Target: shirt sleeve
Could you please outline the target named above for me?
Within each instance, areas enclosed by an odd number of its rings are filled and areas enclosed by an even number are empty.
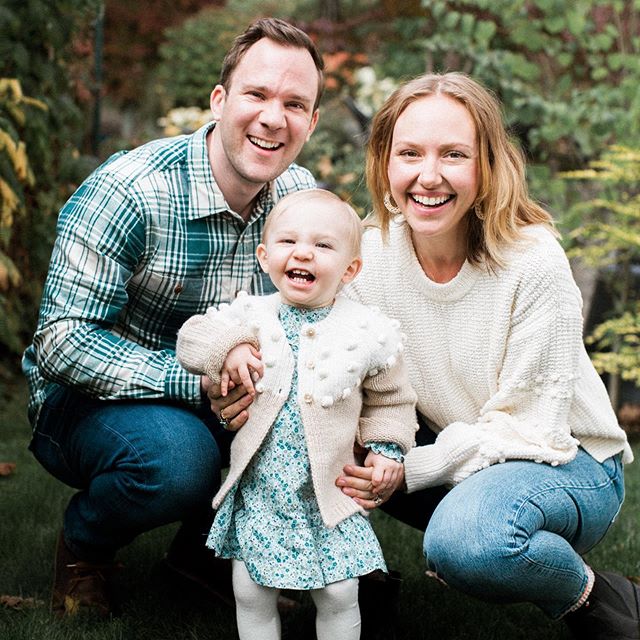
[[[78,388],[88,395],[102,399],[165,398],[184,401],[195,406],[201,404],[199,377],[185,371],[178,363],[172,349],[151,350],[117,335],[111,330],[128,300],[126,286],[136,267],[145,247],[145,228],[133,196],[109,171],[99,170],[88,177],[62,209],[58,222],[58,232],[44,289],[38,326],[34,339],[37,364],[43,378],[48,381]]]
[[[366,442],[365,447],[376,454],[380,454],[386,457],[401,463],[404,463],[404,455],[402,454],[402,450],[396,443],[379,442],[373,441],[371,442]]]
[[[454,485],[482,468],[511,459],[521,459],[554,465],[567,463],[575,457],[579,443],[571,434],[568,418],[574,395],[582,343],[581,298],[563,251],[558,247],[545,255],[539,250],[522,271],[514,297],[510,329],[496,391],[483,406],[475,423],[456,422],[445,427],[433,445],[413,449],[405,459],[406,479],[408,491],[441,484]]]

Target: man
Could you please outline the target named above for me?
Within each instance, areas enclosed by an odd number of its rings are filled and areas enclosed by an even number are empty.
[[[264,222],[275,201],[289,192],[316,186],[311,173],[292,163],[316,126],[323,79],[323,60],[307,34],[280,20],[266,19],[256,22],[237,38],[224,60],[220,83],[212,90],[210,103],[214,121],[189,136],[153,141],[133,151],[114,155],[90,176],[63,207],[33,343],[25,352],[22,365],[30,387],[29,415],[34,431],[30,448],[43,467],[62,482],[79,489],[67,507],[57,549],[52,608],[61,616],[85,607],[106,616],[114,610],[108,580],[116,552],[144,531],[175,521],[183,522],[165,560],[168,569],[219,592],[222,579],[204,543],[212,515],[210,504],[227,457],[230,434],[222,429],[207,401],[208,382],[181,369],[174,356],[176,332],[187,317],[234,298],[238,290],[265,293],[268,279],[261,275],[254,256]]]

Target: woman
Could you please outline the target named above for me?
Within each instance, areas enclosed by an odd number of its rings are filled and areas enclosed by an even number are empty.
[[[374,119],[368,150],[367,181],[373,197],[375,227],[364,234],[362,274],[350,286],[347,294],[398,319],[406,336],[406,356],[422,422],[418,446],[405,457],[403,486],[408,494],[396,494],[387,509],[425,530],[424,551],[429,568],[452,587],[490,601],[534,603],[554,619],[564,618],[576,638],[638,638],[640,588],[621,576],[593,571],[580,557],[601,540],[620,509],[624,495],[622,466],[634,457],[582,342],[581,300],[566,258],[557,241],[550,215],[528,198],[521,155],[507,137],[498,102],[484,87],[460,73],[420,76],[397,89]],[[370,470],[349,466],[337,485],[367,508],[378,506],[370,490]]]

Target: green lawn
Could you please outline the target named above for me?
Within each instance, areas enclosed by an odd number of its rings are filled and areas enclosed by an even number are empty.
[[[175,530],[172,525],[142,536],[121,554],[125,569],[117,580],[125,602],[122,616],[112,621],[57,621],[48,613],[48,600],[53,567],[53,552],[62,512],[71,491],[46,474],[32,458],[27,449],[30,430],[25,418],[26,391],[21,383],[10,389],[11,400],[0,408],[0,462],[14,462],[18,465],[14,475],[0,479],[0,596],[9,595],[35,599],[40,604],[16,610],[0,605],[0,640],[223,640],[236,638],[234,618],[229,610],[203,599],[199,594],[174,589],[163,580],[155,568]],[[376,512],[373,519],[390,567],[401,570],[403,579],[398,639],[481,640],[550,640],[567,638],[563,626],[550,622],[531,605],[496,606],[482,603],[452,591],[425,577],[421,554],[421,534]],[[627,499],[619,519],[602,544],[589,555],[589,562],[598,568],[616,570],[631,575],[640,575],[640,543],[635,533],[640,505],[640,463],[627,467]],[[283,638],[312,638],[313,610],[305,593],[303,610],[284,619]],[[636,443],[633,450],[640,460],[640,445]]]

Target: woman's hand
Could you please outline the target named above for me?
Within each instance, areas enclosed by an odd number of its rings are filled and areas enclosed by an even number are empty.
[[[373,467],[368,467],[353,465],[346,465],[343,470],[344,474],[337,479],[336,484],[345,494],[349,496],[365,509],[372,510],[379,506],[388,500],[394,492],[404,485],[404,465],[399,469],[393,483],[388,490],[376,496],[374,492],[373,475],[374,471]]]
[[[253,399],[246,391],[242,385],[236,385],[232,382],[229,383],[229,388],[226,397],[222,397],[219,385],[213,384],[207,376],[201,376],[201,387],[209,400],[212,412],[220,419],[224,419],[227,425],[225,428],[231,431],[238,431],[248,420],[249,414],[247,410],[253,401]]]

